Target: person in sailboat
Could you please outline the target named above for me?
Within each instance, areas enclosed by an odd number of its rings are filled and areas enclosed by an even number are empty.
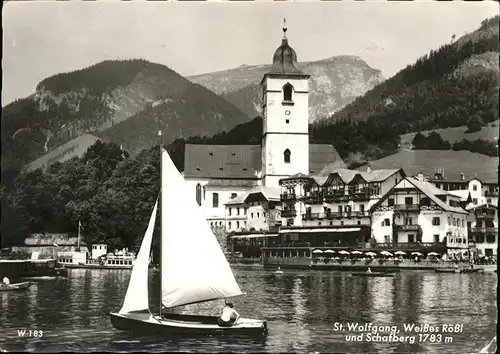
[[[6,286],[10,285],[10,279],[8,277],[4,277],[2,281],[2,283],[0,283],[0,286]]]
[[[240,317],[239,313],[235,310],[232,303],[228,302],[224,308],[223,308],[221,316],[218,319],[218,325],[222,327],[229,327],[236,323]]]

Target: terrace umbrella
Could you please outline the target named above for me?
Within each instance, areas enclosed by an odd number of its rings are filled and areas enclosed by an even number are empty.
[[[396,251],[395,254],[398,255],[406,255],[406,252],[402,251]]]
[[[316,254],[325,253],[321,250],[317,249],[315,250],[311,251]]]
[[[355,250],[357,251],[352,251],[351,254],[359,254],[357,255],[362,254],[362,252]]]
[[[387,251],[383,251],[379,254],[386,256],[392,256],[392,253],[391,253]]]
[[[366,252],[365,255],[370,256],[376,256],[376,253],[374,252]]]
[[[337,253],[347,255],[350,253],[348,251],[342,250]]]
[[[423,254],[419,252],[413,252],[411,253],[412,255],[423,256]]]
[[[428,256],[439,256],[439,254],[435,252],[432,252],[428,253]]]
[[[333,250],[332,250],[329,249],[323,252],[327,253],[335,253],[335,251]]]

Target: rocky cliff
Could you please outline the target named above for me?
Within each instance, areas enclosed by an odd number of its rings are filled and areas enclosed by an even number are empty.
[[[341,108],[383,81],[381,72],[368,66],[363,60],[355,56],[335,56],[323,60],[299,63],[302,70],[311,75],[310,84],[310,98],[309,121],[314,122],[328,117]],[[263,75],[269,71],[270,65],[251,66],[245,65],[234,69],[188,77],[193,82],[200,84],[217,93],[239,108],[249,116],[259,115],[261,102],[259,85]]]

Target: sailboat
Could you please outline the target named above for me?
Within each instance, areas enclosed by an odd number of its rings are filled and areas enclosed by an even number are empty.
[[[117,312],[110,312],[110,318],[113,326],[118,330],[175,334],[194,333],[202,334],[227,333],[253,333],[266,334],[268,329],[266,320],[240,318],[230,327],[222,327],[218,325],[216,316],[193,315],[175,313],[175,309],[180,306],[230,298],[244,295],[239,286],[218,242],[216,237],[207,223],[202,209],[196,202],[191,189],[177,169],[166,150],[161,146],[161,185],[160,202],[156,201],[131,276],[121,310]],[[159,312],[151,312],[148,299],[148,267],[155,222],[159,203],[161,216],[160,255],[161,302]]]

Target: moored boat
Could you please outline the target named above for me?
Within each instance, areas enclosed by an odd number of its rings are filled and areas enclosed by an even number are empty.
[[[228,333],[263,334],[267,333],[267,321],[261,320],[240,318],[232,325],[228,327],[219,326],[216,316],[187,315],[174,312],[177,307],[190,304],[226,299],[244,295],[239,286],[213,232],[206,222],[202,208],[191,197],[190,188],[176,168],[166,150],[161,146],[161,216],[160,251],[161,307],[159,313],[153,314],[149,308],[148,277],[148,270],[153,234],[159,201],[157,199],[132,272],[122,307],[119,311],[110,313],[111,324],[117,329],[138,332],[181,334],[205,334]],[[185,223],[183,216],[190,215],[190,223]],[[191,257],[186,257],[187,252]]]
[[[7,284],[9,285],[4,284],[0,284],[0,292],[5,291],[11,291],[24,290],[28,289],[31,284],[31,282],[20,282],[22,283]]]

